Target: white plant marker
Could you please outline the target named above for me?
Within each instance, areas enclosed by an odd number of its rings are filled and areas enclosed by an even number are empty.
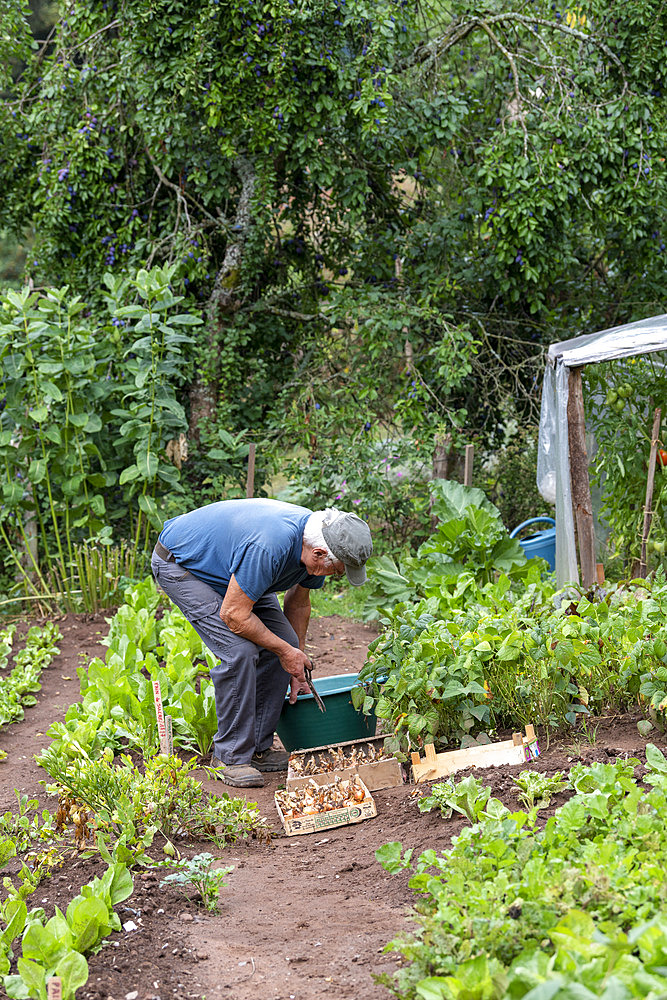
[[[60,977],[56,977],[54,976],[49,979],[47,986],[47,994],[48,1000],[62,1000],[62,985]]]
[[[162,703],[160,684],[157,680],[152,681],[158,731],[160,743],[160,748],[162,753],[166,754],[170,753]]]

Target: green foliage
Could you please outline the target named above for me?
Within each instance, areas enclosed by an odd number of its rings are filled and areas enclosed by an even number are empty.
[[[108,647],[104,661],[96,656],[86,667],[79,668],[81,699],[67,709],[64,723],[54,722],[48,731],[59,751],[75,758],[83,751],[95,756],[104,748],[132,747],[149,754],[157,750],[158,738],[154,699],[153,682],[159,682],[164,712],[173,718],[174,746],[207,753],[217,727],[212,681],[201,674],[214,665],[215,658],[180,611],[172,606],[157,622],[155,614],[159,599],[154,582],[148,579],[125,592],[126,600],[111,621],[108,635],[103,641]]]
[[[574,599],[532,585],[521,597],[512,596],[506,584],[488,588],[480,602],[447,603],[445,616],[436,596],[412,606],[399,604],[381,620],[386,630],[373,642],[353,696],[355,706],[386,720],[392,744],[403,751],[430,742],[452,744],[465,735],[531,723],[561,729],[575,726],[579,718],[613,709],[625,710],[643,698],[662,714],[667,704],[667,673],[664,666],[664,618],[667,611],[667,583],[660,572],[652,585],[611,588],[604,600],[593,601],[580,594]]]
[[[587,366],[585,370],[586,404],[597,445],[593,468],[594,478],[601,492],[600,517],[610,530],[611,570],[622,575],[631,571],[632,567],[640,558],[649,459],[654,411],[654,407],[662,405],[667,391],[667,379],[661,355],[640,357]],[[654,475],[653,497],[651,507],[653,514],[647,549],[649,568],[661,565],[667,542],[667,466],[658,454]],[[661,426],[658,431],[658,449],[664,451]]]
[[[490,803],[490,788],[483,786],[481,781],[472,776],[468,776],[457,783],[450,780],[433,784],[428,795],[419,798],[418,805],[420,812],[427,812],[438,808],[443,818],[449,818],[454,811],[466,817],[470,823],[475,823],[484,815]]]
[[[17,812],[7,811],[0,817],[0,838],[7,838],[11,840],[17,853],[22,854],[36,842],[52,839],[54,832],[54,825],[53,818],[48,809],[39,810],[39,803],[37,799],[29,799],[27,794],[15,790],[18,808]]]
[[[410,885],[419,898],[418,931],[396,939],[386,949],[402,956],[402,967],[394,975],[380,977],[402,1000],[454,1000],[458,998],[546,997],[558,994],[581,996],[658,997],[667,989],[664,962],[667,933],[664,917],[665,885],[660,876],[667,854],[663,817],[667,801],[667,763],[659,749],[647,745],[648,793],[632,778],[636,759],[578,769],[574,777],[577,792],[540,830],[534,813],[511,813],[502,807],[477,811],[475,824],[462,830],[450,850],[441,855],[428,849],[413,863],[410,850],[403,857],[400,843],[385,844],[375,855],[388,872],[413,867]]]
[[[534,809],[547,808],[555,794],[567,787],[568,782],[563,780],[564,772],[559,772],[549,775],[536,771],[525,769],[517,777],[512,779],[520,790],[518,796],[520,803],[530,810]]]
[[[172,863],[176,870],[164,878],[160,883],[160,887],[173,884],[185,891],[185,886],[194,886],[200,895],[203,905],[211,912],[216,912],[220,890],[227,884],[224,880],[225,876],[231,872],[234,866],[212,868],[214,857],[208,853],[199,853],[192,858]]]
[[[157,504],[163,492],[178,489],[178,472],[163,454],[166,442],[185,428],[184,412],[174,392],[186,377],[181,348],[191,340],[185,330],[201,321],[197,316],[177,311],[182,300],[169,288],[174,269],[154,269],[130,279],[105,277],[110,318],[101,325],[84,318],[85,304],[65,287],[40,295],[27,289],[1,297],[0,354],[3,363],[2,390],[6,400],[0,419],[3,506],[0,532],[27,590],[49,593],[49,575],[62,586],[70,599],[80,577],[87,578],[78,544],[92,538],[98,543],[111,544],[109,521],[125,520],[120,530],[133,533],[135,548],[161,525]],[[33,525],[37,538],[30,537],[28,523]]]
[[[487,464],[475,478],[499,511],[503,522],[512,529],[524,521],[545,512],[545,502],[539,493],[536,482],[537,452],[537,429],[520,427],[502,444],[493,450]]]
[[[410,438],[375,438],[368,420],[356,433],[343,432],[342,427],[346,422],[345,410],[332,407],[332,412],[325,418],[316,417],[307,425],[313,436],[311,443],[312,451],[308,461],[299,453],[284,470],[292,482],[278,494],[280,498],[319,510],[332,506],[359,514],[372,523],[375,551],[386,549],[392,551],[402,547],[415,536],[426,533],[429,468],[426,454],[418,450]],[[321,448],[316,446],[320,433],[324,443]]]
[[[339,433],[356,398],[354,429],[384,421],[416,442],[431,441],[436,428],[492,433],[504,395],[519,396],[518,411],[534,410],[542,341],[660,310],[663,294],[665,205],[664,9],[659,1],[594,0],[564,12],[545,0],[510,0],[473,9],[466,0],[421,3],[258,0],[253,4],[162,0],[127,0],[121,14],[76,0],[58,23],[53,45],[34,54],[21,3],[3,4],[3,79],[0,226],[36,233],[27,268],[38,286],[69,284],[87,296],[97,296],[105,270],[131,273],[149,261],[170,262],[194,302],[208,302],[211,327],[197,345],[197,368],[220,402],[221,425],[232,435],[267,424],[279,451],[285,448],[284,416],[294,415],[290,443],[303,443],[314,398],[338,417]],[[312,450],[323,464],[330,442],[321,438]]]
[[[173,755],[159,754],[144,760],[144,770],[139,770],[128,755],[122,755],[120,765],[115,766],[111,752],[93,760],[82,750],[72,760],[52,745],[40,754],[38,761],[55,782],[54,791],[65,791],[95,811],[98,825],[118,838],[124,835],[127,845],[149,846],[158,830],[167,841],[175,837],[212,840],[221,846],[247,836],[264,832],[265,824],[256,806],[241,799],[232,799],[227,795],[219,796],[202,791],[201,783],[189,773],[199,766],[196,759],[186,762]]]
[[[81,893],[70,902],[64,915],[57,906],[54,916],[47,921],[43,909],[27,912],[25,904],[5,904],[4,920],[9,918],[2,940],[6,947],[22,932],[22,954],[17,963],[17,975],[3,975],[6,995],[17,1000],[47,1000],[47,981],[53,976],[60,976],[63,1000],[74,1000],[76,991],[88,981],[88,966],[84,955],[99,951],[102,940],[112,932],[121,930],[121,923],[113,908],[131,895],[133,888],[132,878],[125,864],[116,863],[109,866],[102,878],[96,878],[82,888]]]
[[[330,578],[325,587],[311,592],[311,605],[313,618],[338,615],[344,618],[359,621],[363,620],[364,592],[365,588],[357,588],[349,586],[345,579],[339,582]]]
[[[49,622],[44,627],[34,626],[27,631],[24,647],[14,656],[14,667],[2,681],[0,688],[0,728],[24,718],[24,707],[36,704],[34,693],[41,690],[40,676],[43,670],[59,652],[56,642],[63,637],[55,623]],[[14,627],[10,626],[0,634],[0,648],[7,648],[8,642],[13,637]],[[6,652],[0,661],[3,670],[6,666],[7,658]]]
[[[398,565],[388,556],[371,558],[369,565],[372,589],[367,598],[366,613],[369,617],[377,616],[378,610],[390,607],[392,603],[436,596],[443,615],[449,606],[460,607],[465,599],[483,604],[489,603],[488,596],[498,585],[495,579],[501,574],[501,591],[519,580],[523,586],[539,580],[538,561],[528,561],[518,541],[510,538],[497,509],[479,489],[466,487],[453,480],[434,480],[428,483],[431,497],[430,514],[436,525],[434,533],[422,543],[415,556],[404,556]]]

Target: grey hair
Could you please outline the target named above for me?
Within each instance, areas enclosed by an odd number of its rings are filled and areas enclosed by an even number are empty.
[[[328,508],[323,511],[317,511],[312,513],[309,517],[304,528],[303,541],[312,548],[318,548],[325,549],[327,554],[325,558],[327,563],[331,565],[338,561],[336,557],[329,548],[322,533],[322,523],[325,518],[334,517],[340,513],[336,508]]]

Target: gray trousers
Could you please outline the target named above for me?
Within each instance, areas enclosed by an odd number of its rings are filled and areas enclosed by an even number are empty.
[[[290,678],[275,654],[232,632],[220,617],[222,598],[215,590],[176,563],[164,560],[154,552],[151,563],[153,575],[160,586],[180,609],[206,645],[222,662],[210,671],[215,693],[218,730],[214,742],[214,755],[225,764],[249,763],[254,753],[271,748],[275,728],[283,706]],[[254,605],[253,611],[270,631],[295,647],[299,645],[296,633],[281,609],[275,593],[259,599]]]

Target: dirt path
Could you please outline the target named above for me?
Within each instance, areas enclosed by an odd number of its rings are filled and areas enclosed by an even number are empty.
[[[119,911],[125,930],[111,936],[98,955],[89,958],[89,983],[78,992],[78,1000],[136,1000],[210,1000],[227,997],[237,1000],[388,1000],[390,993],[372,977],[395,967],[393,957],[382,952],[387,942],[410,927],[405,918],[414,900],[405,875],[388,876],[375,861],[374,851],[384,843],[398,840],[418,853],[428,847],[444,851],[463,823],[417,812],[413,786],[407,785],[375,793],[378,817],[355,826],[299,837],[283,836],[272,797],[285,776],[269,775],[265,788],[248,790],[246,798],[256,801],[276,832],[271,845],[252,842],[227,848],[221,854],[221,864],[235,866],[221,895],[219,912],[211,915],[172,888],[160,888],[161,874],[153,870],[135,873],[135,893]],[[8,760],[0,764],[0,812],[17,807],[15,789],[54,807],[39,784],[45,777],[32,758],[47,742],[48,724],[63,717],[66,707],[79,697],[78,668],[106,650],[98,642],[108,629],[103,617],[86,620],[69,617],[59,623],[63,633],[60,654],[43,674],[43,688],[23,722],[0,731],[0,748],[8,752]],[[589,762],[633,754],[643,757],[646,740],[638,734],[635,716],[605,719],[589,727],[591,742],[558,741],[531,766],[549,772],[569,768],[574,758]],[[334,617],[312,621],[308,639],[321,675],[358,671],[364,660],[373,629]],[[80,886],[104,870],[98,860],[67,852],[64,864],[31,898],[31,905],[65,908]],[[513,776],[521,767],[479,771],[506,805],[518,807]],[[222,795],[225,787],[201,774],[204,785]],[[212,849],[209,843],[191,844],[189,854]],[[653,734],[652,740],[664,748],[664,737]],[[565,801],[561,793],[553,807]]]

